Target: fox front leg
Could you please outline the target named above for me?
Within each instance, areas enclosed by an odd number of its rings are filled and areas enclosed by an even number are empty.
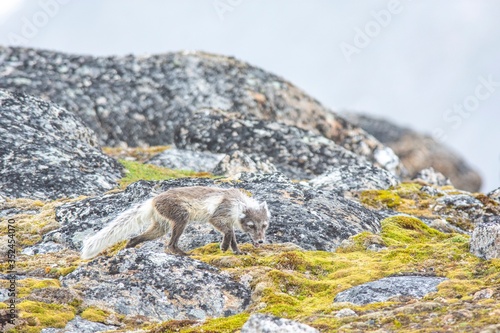
[[[234,254],[243,254],[239,249],[237,244],[235,235],[234,230],[230,230],[223,234],[223,240],[221,244],[221,250],[224,252],[228,250],[230,245]]]

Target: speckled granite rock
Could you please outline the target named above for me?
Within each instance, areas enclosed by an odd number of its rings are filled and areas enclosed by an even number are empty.
[[[500,188],[498,188],[488,193],[488,197],[489,197],[494,200],[500,204]]]
[[[344,113],[343,116],[347,118],[353,124],[362,128],[376,138],[382,143],[393,149],[393,150],[407,169],[412,178],[421,170],[431,167],[443,174],[451,180],[455,187],[471,192],[475,192],[479,191],[482,181],[480,175],[468,165],[464,159],[447,147],[440,143],[435,141],[432,137],[418,133],[410,129],[396,125],[388,121],[371,116],[353,113]]]
[[[176,128],[175,135],[176,145],[181,148],[196,150],[208,150],[215,153],[231,153],[234,149],[259,159],[267,159],[276,166],[278,170],[293,179],[307,179],[325,172],[333,165],[348,165],[367,164],[366,159],[349,151],[320,135],[294,127],[276,122],[245,118],[238,114],[206,109],[197,113]]]
[[[365,230],[377,233],[380,227],[379,215],[350,200],[342,198],[334,192],[326,191],[319,191],[293,183],[281,174],[243,174],[235,186],[249,191],[258,201],[266,201],[272,215],[270,226],[267,232],[267,239],[272,242],[284,243],[289,242],[296,244],[305,249],[334,251],[342,240]],[[152,191],[161,192],[173,187],[202,185],[209,186],[231,187],[232,185],[208,179],[180,179],[171,181],[151,182],[142,181],[132,184],[123,192],[94,197],[61,206],[56,209],[56,219],[62,224],[61,228],[45,235],[44,240],[58,242],[74,249],[79,249],[83,239],[101,229],[121,212],[127,209],[133,204],[146,200]],[[190,224],[182,236],[179,243],[181,248],[188,250],[214,242],[221,242],[221,236],[209,224]],[[251,242],[247,235],[237,232],[237,238],[240,243]]]
[[[83,319],[79,316],[77,316],[72,320],[62,329],[52,328],[47,328],[42,330],[41,333],[90,333],[103,332],[115,330],[118,328],[115,326],[107,325],[100,323],[90,321]]]
[[[352,191],[358,191],[374,189],[385,189],[399,184],[399,180],[394,175],[387,171],[369,164],[363,164],[359,165],[342,165],[330,168],[327,172],[310,180],[309,184],[318,189],[335,191],[341,194]]]
[[[481,258],[486,259],[500,258],[500,216],[490,216],[488,217],[483,217],[475,227],[472,236],[470,243],[470,252]]]
[[[420,171],[413,177],[414,182],[415,181],[421,181],[426,183],[430,185],[441,186],[445,186],[452,185],[451,181],[445,176],[441,173],[434,170],[435,169],[431,167]]]
[[[307,325],[298,322],[283,318],[262,314],[252,314],[248,320],[241,329],[241,333],[319,333],[319,331]]]
[[[212,171],[213,174],[222,176],[231,177],[237,176],[243,172],[248,173],[254,173],[258,172],[267,173],[273,173],[278,172],[277,168],[271,163],[267,160],[260,160],[254,156],[253,158],[239,151],[236,151],[228,155],[225,155],[224,157],[217,165]]]
[[[428,293],[437,291],[437,285],[445,280],[446,278],[418,276],[398,276],[396,277],[390,277],[367,283],[351,288],[339,293],[335,298],[335,302],[349,302],[357,305],[361,305],[385,301],[391,298],[397,297],[416,298],[422,298]]]
[[[126,315],[143,315],[152,320],[162,321],[172,319],[204,319],[208,317],[217,317],[233,315],[244,310],[250,301],[250,290],[231,279],[228,275],[207,264],[185,257],[153,252],[143,249],[127,249],[110,258],[101,257],[80,266],[74,271],[61,279],[63,286],[77,289],[81,291],[86,305],[104,305],[118,313]]]
[[[200,52],[182,52],[145,56],[107,57],[76,56],[57,52],[13,47],[0,47],[0,88],[24,92],[52,101],[79,115],[97,134],[102,145],[115,146],[123,142],[135,147],[145,144],[162,145],[173,143],[173,127],[190,116],[192,112],[203,107],[234,111],[248,116],[277,121],[309,130],[333,140],[341,146],[382,166],[395,174],[402,172],[402,166],[394,153],[360,128],[351,124],[284,79],[234,58]]]
[[[218,154],[202,151],[195,151],[175,148],[171,148],[154,156],[144,163],[151,164],[172,169],[186,170],[190,170],[198,172],[211,172],[225,156],[225,154]]]
[[[107,191],[117,186],[116,182],[121,176],[121,166],[113,159],[103,154],[98,144],[94,133],[90,130],[74,115],[55,105],[32,97],[0,90],[0,193],[6,197],[19,198],[53,199],[64,197],[75,197],[81,195],[93,195]]]

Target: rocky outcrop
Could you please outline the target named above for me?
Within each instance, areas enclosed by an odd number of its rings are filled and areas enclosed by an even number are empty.
[[[268,315],[260,314],[253,314],[244,325],[241,330],[241,333],[319,333],[319,331],[307,325],[303,324],[287,319]]]
[[[423,182],[429,185],[432,185],[440,187],[443,186],[448,186],[452,185],[451,181],[445,176],[441,173],[436,171],[431,167],[430,168],[424,169],[420,171],[414,176],[412,180],[414,181]]]
[[[244,118],[240,114],[220,112],[215,110],[205,110],[196,113],[188,120],[176,128],[175,135],[175,141],[178,148],[197,150],[206,150],[216,153],[230,153],[236,150],[261,160],[267,159],[277,167],[279,171],[293,179],[307,179],[327,171],[332,166],[366,164],[366,159],[349,151],[320,135],[294,127],[277,122]]]
[[[394,276],[367,283],[354,287],[339,293],[335,298],[335,302],[347,302],[359,305],[381,302],[397,297],[410,298],[421,298],[429,293],[437,291],[437,285],[447,279],[444,278],[420,276]]]
[[[472,236],[470,243],[470,250],[474,255],[487,260],[495,258],[500,258],[500,216],[491,216],[489,217],[483,217],[475,227]]]
[[[233,186],[208,179],[182,179],[169,181],[153,182],[140,181],[131,185],[123,192],[94,197],[57,207],[56,216],[62,227],[44,236],[46,242],[53,241],[63,244],[73,249],[80,249],[83,239],[101,229],[121,212],[129,208],[132,204],[144,201],[151,196],[152,192],[163,192],[172,187],[201,185],[206,186],[237,187],[250,192],[258,201],[266,201],[272,215],[272,222],[267,232],[267,241],[282,243],[291,242],[305,249],[334,251],[343,239],[365,230],[377,233],[380,227],[378,214],[367,209],[355,202],[338,196],[335,192],[319,191],[290,182],[287,178],[279,174],[243,174],[238,183]],[[221,242],[221,235],[207,224],[193,224],[188,226],[179,243],[181,248],[188,250],[214,242]],[[240,243],[251,242],[245,234],[237,233],[237,238]]]
[[[154,321],[163,321],[171,319],[204,319],[208,317],[217,317],[233,315],[242,311],[246,308],[250,300],[250,291],[242,285],[234,281],[226,274],[222,273],[217,269],[206,264],[186,257],[177,256],[154,252],[146,249],[126,249],[110,259],[101,257],[82,265],[73,272],[62,279],[63,286],[78,289],[83,295],[86,305],[104,306],[118,313],[126,315],[140,315]]]
[[[87,125],[96,131],[102,145],[115,146],[125,143],[131,146],[173,144],[173,128],[188,118],[195,111],[204,107],[236,112],[240,114],[296,126],[331,139],[341,146],[397,174],[403,169],[394,153],[360,128],[351,124],[284,79],[234,58],[200,52],[181,52],[147,56],[103,57],[78,56],[49,51],[19,48],[1,47],[0,52],[0,88],[23,92],[49,100],[79,115]]]
[[[190,170],[198,172],[211,172],[225,156],[224,154],[216,154],[209,152],[188,150],[175,148],[171,148],[150,158],[146,163],[168,168],[182,170]]]
[[[13,198],[27,198],[50,199],[98,194],[109,190],[117,186],[116,182],[121,176],[121,167],[116,161],[102,153],[94,133],[85,126],[77,117],[56,105],[24,95],[0,90],[0,195]]]
[[[212,171],[213,174],[222,176],[231,177],[235,177],[242,173],[273,173],[278,172],[277,168],[271,163],[267,160],[260,160],[254,156],[253,158],[245,154],[238,151],[237,151],[225,156],[217,165]]]
[[[448,177],[457,188],[473,192],[479,191],[482,181],[480,175],[474,170],[457,154],[447,147],[433,139],[432,137],[418,133],[410,129],[399,126],[388,121],[371,116],[353,113],[342,114],[352,123],[362,128],[376,138],[382,143],[393,149],[396,154],[404,165],[412,178],[416,176],[419,171],[431,167],[441,173]]]
[[[361,164],[359,165],[342,165],[330,168],[327,172],[310,180],[309,184],[318,189],[335,191],[340,194],[344,194],[346,192],[352,192],[375,189],[385,189],[399,184],[399,180],[392,174],[385,170],[369,164]]]

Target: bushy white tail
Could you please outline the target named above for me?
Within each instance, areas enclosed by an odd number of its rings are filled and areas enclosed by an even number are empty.
[[[82,259],[89,259],[95,256],[108,247],[128,238],[145,230],[147,226],[151,223],[154,211],[152,201],[154,199],[150,199],[145,202],[134,206],[118,215],[114,220],[96,234],[84,241],[81,255]]]

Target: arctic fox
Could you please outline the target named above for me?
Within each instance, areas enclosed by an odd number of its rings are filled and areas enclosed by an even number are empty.
[[[174,254],[186,255],[178,246],[178,241],[187,224],[194,221],[204,223],[208,222],[224,236],[220,247],[224,252],[230,247],[235,254],[241,254],[237,244],[234,232],[235,226],[249,234],[255,247],[263,243],[265,239],[265,232],[269,224],[270,214],[266,202],[260,203],[254,199],[249,197],[237,189],[226,189],[211,187],[194,186],[188,187],[172,188],[140,204],[136,205],[117,216],[111,223],[94,235],[84,241],[81,258],[86,259],[92,258],[108,247],[143,231],[149,226],[145,232],[129,240],[127,248],[135,246],[143,242],[159,238],[164,235],[171,229],[171,236],[167,248]]]

